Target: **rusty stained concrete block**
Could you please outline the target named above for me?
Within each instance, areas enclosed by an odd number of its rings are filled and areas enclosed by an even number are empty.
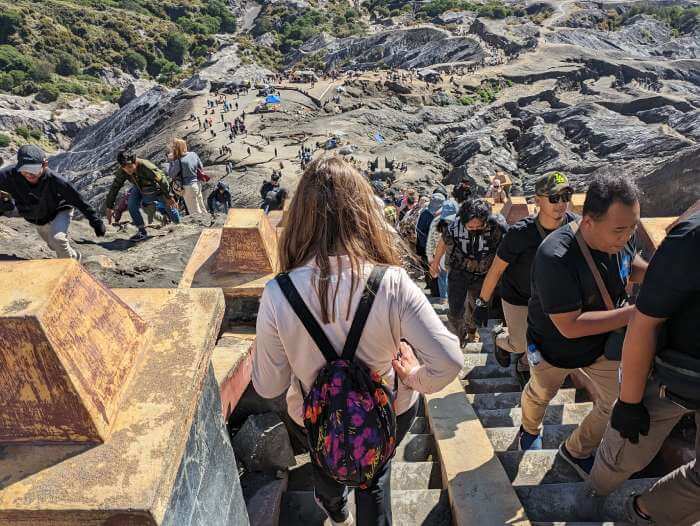
[[[0,408],[0,443],[53,442],[103,442],[109,437],[123,389],[129,378],[140,351],[148,339],[147,325],[135,312],[73,260],[60,259],[0,263]]]
[[[224,299],[220,290],[208,289],[114,289],[113,293],[151,325],[152,341],[134,368],[132,378],[125,388],[109,439],[105,444],[57,446],[9,445],[0,450],[0,522],[3,526],[74,524],[109,524],[152,525],[161,524],[172,495],[175,479],[183,457],[188,437],[202,393],[203,384],[210,366],[210,358],[224,312]]]
[[[214,287],[223,289],[227,302],[232,312],[236,311],[236,306],[231,304],[238,298],[259,298],[267,282],[274,277],[278,264],[277,233],[264,213],[256,209],[231,209],[225,225],[222,229],[205,229],[202,233],[183,273],[179,287],[184,288]]]
[[[582,214],[586,193],[576,193],[572,195],[572,198],[569,205],[570,211],[580,215]]]
[[[255,348],[255,327],[233,327],[222,334],[213,351],[212,358],[212,364],[216,380],[219,386],[224,420],[227,421],[244,393],[251,380],[253,359]]]
[[[213,268],[215,272],[266,273],[275,273],[278,265],[277,236],[267,216],[259,209],[230,209],[228,215],[227,220],[222,230],[219,248],[215,257]]]

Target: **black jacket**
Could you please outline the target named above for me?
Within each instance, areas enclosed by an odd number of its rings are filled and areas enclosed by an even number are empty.
[[[60,211],[73,207],[78,209],[88,220],[92,227],[100,221],[94,208],[84,200],[80,193],[67,181],[50,170],[47,170],[36,185],[30,185],[24,177],[13,166],[0,171],[0,190],[9,193],[15,201],[16,208],[21,216],[29,222],[38,225],[43,225],[51,222]]]

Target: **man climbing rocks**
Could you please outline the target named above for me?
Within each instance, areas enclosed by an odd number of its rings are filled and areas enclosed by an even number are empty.
[[[520,357],[517,367],[518,377],[527,380],[526,334],[531,268],[537,249],[547,235],[561,226],[578,218],[567,209],[573,191],[566,176],[559,172],[552,172],[539,178],[535,183],[536,203],[540,211],[536,217],[528,217],[510,226],[500,246],[483,284],[480,295],[476,302],[475,317],[478,325],[485,326],[489,316],[489,305],[499,280],[501,302],[507,328],[497,335],[494,355],[501,367],[509,367],[512,353]]]
[[[593,465],[593,452],[600,442],[609,419],[612,406],[618,395],[618,370],[624,331],[633,312],[633,306],[627,305],[627,282],[642,282],[647,266],[637,253],[634,235],[640,218],[639,189],[626,178],[598,176],[590,184],[584,203],[582,220],[557,229],[545,239],[537,250],[533,264],[528,312],[527,348],[531,377],[521,396],[522,422],[519,438],[520,449],[542,449],[540,431],[547,406],[557,393],[566,377],[577,369],[592,383],[597,394],[591,411],[559,449],[559,454],[583,478],[587,477]]]
[[[106,199],[106,212],[107,220],[111,223],[113,215],[113,210],[117,196],[127,179],[133,184],[133,193],[129,193],[128,208],[133,222],[138,229],[138,233],[130,238],[134,241],[140,241],[147,238],[147,232],[144,221],[139,208],[160,201],[169,209],[176,209],[176,201],[171,197],[168,180],[164,173],[148,160],[138,158],[130,151],[123,149],[117,154],[117,162],[119,167]],[[180,219],[169,214],[175,223]]]
[[[35,225],[38,233],[59,258],[71,258],[80,260],[80,255],[70,244],[68,232],[75,207],[87,218],[97,237],[105,236],[106,227],[92,206],[88,204],[72,184],[49,169],[46,155],[38,146],[26,145],[20,148],[17,154],[17,165],[0,170],[0,190],[10,195],[14,201],[19,214],[26,220]]]
[[[493,215],[490,204],[482,199],[466,200],[460,207],[457,218],[445,230],[436,250],[431,266],[432,277],[438,277],[440,268],[438,263],[446,253],[446,266],[448,270],[448,290],[449,320],[463,347],[469,341],[475,341],[477,327],[473,314],[486,274],[492,263],[507,227],[500,216]]]

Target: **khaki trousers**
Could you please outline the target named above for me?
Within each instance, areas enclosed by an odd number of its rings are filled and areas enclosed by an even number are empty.
[[[189,185],[183,185],[183,197],[190,215],[197,215],[206,213],[206,209],[203,200],[201,189],[198,180]]]
[[[601,440],[610,416],[612,406],[619,394],[618,375],[619,361],[611,361],[602,356],[589,366],[578,369],[584,375],[596,386],[598,393],[593,409],[579,425],[566,442],[566,448],[575,458],[585,458],[591,455]],[[538,434],[541,430],[542,422],[547,406],[557,393],[567,376],[577,369],[558,368],[543,360],[538,365],[529,368],[531,376],[521,396],[522,416],[522,426],[527,433]]]
[[[500,348],[508,352],[518,354],[526,353],[527,349],[526,337],[528,308],[527,306],[521,306],[513,305],[501,299],[504,316],[507,327],[496,337],[496,345]]]
[[[646,467],[659,451],[664,441],[681,417],[689,411],[667,400],[659,397],[659,384],[649,381],[643,401],[650,415],[650,428],[648,436],[640,435],[638,444],[633,444],[620,436],[619,432],[608,426],[598,451],[589,482],[597,495],[606,495],[612,492],[633,474]],[[700,431],[696,438],[696,459],[672,472],[658,481],[638,498],[643,507],[648,511],[655,523],[662,525],[692,526],[700,522],[700,465],[697,458],[700,454]],[[700,430],[700,411],[695,411],[695,418],[698,429]]]

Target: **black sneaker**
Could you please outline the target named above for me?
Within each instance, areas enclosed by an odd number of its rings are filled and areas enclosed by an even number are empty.
[[[506,368],[510,367],[511,361],[511,353],[502,349],[496,345],[494,345],[494,356],[497,362],[502,368]]]
[[[131,237],[130,238],[131,241],[136,241],[136,242],[145,240],[149,237],[147,233],[144,229],[144,231],[140,230],[139,232]]]
[[[584,481],[588,480],[594,463],[595,457],[592,455],[583,459],[579,459],[572,456],[569,452],[564,443],[562,443],[559,448],[559,456],[571,466]]]
[[[328,516],[332,526],[352,526],[355,524],[354,519],[347,506],[347,502],[341,509],[336,511],[328,510],[314,492],[314,498],[316,503],[326,514]]]

